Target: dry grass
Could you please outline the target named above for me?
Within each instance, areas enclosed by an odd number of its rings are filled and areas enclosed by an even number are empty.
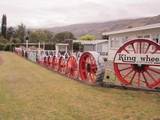
[[[0,65],[0,120],[152,120],[160,118],[160,93],[152,93],[131,91],[112,89],[107,89],[89,86],[69,79],[47,70],[37,65],[23,59],[11,53],[0,53],[0,56],[2,56],[4,61],[2,65]]]

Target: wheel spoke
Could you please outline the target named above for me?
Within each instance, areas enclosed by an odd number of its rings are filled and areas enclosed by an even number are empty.
[[[144,79],[147,86],[148,86],[148,82],[143,72],[142,71],[142,75]]]
[[[124,77],[125,78],[135,70],[132,69],[131,71],[127,73]]]
[[[158,51],[157,47],[152,53],[153,54],[157,52]]]
[[[148,51],[151,45],[152,44],[148,44],[148,45],[144,53],[146,54]]]
[[[153,76],[147,71],[145,71],[154,82],[156,82]]]
[[[140,47],[139,45],[140,49],[139,47],[140,50],[139,51],[140,55],[142,51],[142,42],[139,43]]]
[[[158,74],[160,74],[160,71],[157,71],[151,68],[149,68],[147,69]]]
[[[136,52],[133,42],[131,45],[134,52],[135,54]]]
[[[96,71],[97,67],[96,66],[92,66],[91,69],[91,71]]]
[[[125,47],[124,50],[125,51],[129,54],[129,52]]]
[[[124,71],[132,68],[131,65],[130,67],[124,68],[119,71]]]
[[[132,84],[134,78],[137,72],[135,71],[130,81],[130,84]]]
[[[140,80],[141,76],[139,71],[138,75],[138,79],[137,84],[138,82],[138,87],[140,87]]]

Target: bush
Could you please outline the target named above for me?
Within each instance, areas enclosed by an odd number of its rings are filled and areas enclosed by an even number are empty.
[[[77,52],[80,51],[82,52],[83,50],[83,46],[80,42],[76,42],[74,43],[73,44],[73,52]]]
[[[4,46],[6,46],[2,43],[0,43],[0,51],[3,50],[4,50]]]
[[[80,40],[86,40],[91,41],[92,40],[96,40],[96,36],[90,34],[86,34],[86,35],[80,37]]]
[[[4,44],[5,43],[0,43],[0,51],[13,51],[14,45],[10,43]]]
[[[0,43],[4,43],[3,44],[10,42],[2,36],[0,36]]]

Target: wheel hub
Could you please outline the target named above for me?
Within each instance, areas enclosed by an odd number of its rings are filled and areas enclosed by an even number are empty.
[[[134,71],[141,72],[147,71],[146,70],[148,67],[148,65],[140,64],[135,64],[131,67],[133,67]]]
[[[87,71],[87,72],[91,72],[91,65],[89,64],[86,65]]]

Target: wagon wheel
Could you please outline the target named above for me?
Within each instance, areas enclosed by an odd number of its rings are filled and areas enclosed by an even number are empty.
[[[59,65],[59,58],[55,56],[53,56],[52,61],[52,68],[56,71],[58,71]]]
[[[66,69],[66,63],[64,58],[62,57],[60,57],[59,62],[59,66],[58,70],[59,72],[64,74]]]
[[[52,67],[52,60],[53,60],[52,56],[48,56],[48,60],[47,63],[48,67]]]
[[[76,58],[74,56],[70,56],[68,59],[66,69],[66,73],[68,77],[75,79],[78,77],[78,66]]]
[[[41,64],[42,66],[44,63],[43,51],[41,51],[38,55],[38,59],[37,63]],[[28,56],[28,55],[29,54],[25,55]],[[26,51],[26,53],[27,53],[27,52]]]
[[[91,83],[95,83],[96,81],[96,75],[97,67],[95,57],[94,59],[93,55],[88,52],[87,52],[83,54],[82,55],[80,58],[79,68],[80,76],[81,80]]]
[[[121,47],[118,50],[115,56],[113,64],[114,64],[114,67],[115,73],[121,83],[125,85],[132,85],[140,87],[144,87],[152,88],[152,89],[157,87],[160,86],[160,61],[158,64],[144,63],[139,64],[125,63],[120,63],[116,62],[116,58],[118,55],[119,54],[129,54],[141,56],[148,55],[156,56],[159,57],[155,59],[159,60],[158,59],[160,60],[160,46],[154,42],[150,40],[142,39],[134,39],[136,40],[132,40],[126,43]],[[147,60],[148,59],[149,61],[149,58],[145,59]]]
[[[48,57],[46,56],[44,56],[43,61],[43,65],[47,65],[48,61]]]

